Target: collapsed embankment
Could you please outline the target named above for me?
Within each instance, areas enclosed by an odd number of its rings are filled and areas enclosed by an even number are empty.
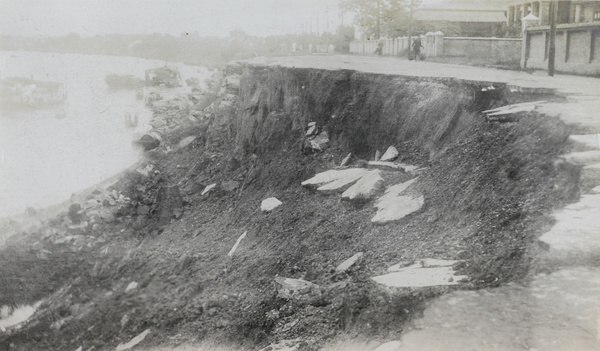
[[[113,187],[114,201],[83,213],[95,224],[77,233],[65,233],[66,214],[38,232],[26,233],[33,245],[25,248],[14,243],[1,253],[3,262],[12,262],[1,271],[2,304],[26,304],[44,300],[37,317],[21,330],[0,336],[0,344],[16,349],[111,349],[150,328],[145,343],[165,346],[214,339],[251,350],[276,341],[297,339],[301,349],[316,349],[329,339],[345,334],[382,340],[397,337],[423,308],[426,300],[452,290],[494,286],[527,277],[536,239],[550,224],[549,211],[576,199],[578,170],[555,160],[567,145],[567,129],[560,121],[531,112],[512,115],[510,120],[490,121],[480,111],[511,103],[542,99],[492,83],[390,76],[354,72],[242,65],[229,67],[230,73],[242,73],[239,85],[232,79],[219,79],[192,111],[182,110],[178,114],[195,116],[196,123],[166,138],[161,146],[149,153],[146,163]],[[354,156],[350,164],[359,167],[392,144],[398,149],[401,162],[421,167],[419,178],[410,191],[424,196],[424,207],[399,221],[382,226],[370,223],[375,211],[371,202],[356,204],[301,188],[300,183],[318,172],[334,168],[349,152]],[[471,279],[450,287],[384,289],[370,279],[391,265],[428,257],[464,260],[456,268]],[[281,296],[275,277],[304,278],[319,286],[297,298]],[[321,151],[310,149],[305,132],[310,121],[330,136],[328,146]],[[269,214],[260,212],[260,201],[274,195],[284,204]],[[347,271],[337,272],[335,266],[358,252],[364,252],[363,259]],[[397,172],[385,185],[415,178],[414,174]],[[242,232],[248,232],[232,257],[227,254]],[[180,148],[177,142],[191,135],[197,138]],[[216,184],[212,191],[202,192],[210,184]],[[18,271],[19,264],[29,267],[27,271]]]

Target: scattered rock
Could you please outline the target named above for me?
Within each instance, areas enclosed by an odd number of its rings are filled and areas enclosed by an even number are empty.
[[[229,180],[221,183],[221,189],[227,192],[232,192],[238,189],[240,185],[240,182],[233,180]]]
[[[293,299],[297,298],[301,295],[309,294],[312,291],[318,289],[318,285],[315,284],[302,279],[286,278],[282,277],[278,277],[274,280],[282,286],[278,290],[279,296],[286,299]]]
[[[247,235],[247,231],[245,231],[237,240],[236,242],[230,251],[229,250],[228,256],[231,257],[232,257],[235,252],[237,249],[237,248],[241,242],[246,236]]]
[[[311,139],[308,140],[308,147],[313,150],[318,151],[322,151],[326,149],[328,145],[329,141],[329,137],[327,132],[323,131],[315,137]]]
[[[122,318],[120,322],[121,328],[124,328],[126,326],[130,319],[129,315],[125,314]]]
[[[212,184],[206,186],[202,192],[201,194],[202,196],[206,194],[211,190],[216,187],[216,183],[212,183]]]
[[[312,121],[308,123],[308,125],[309,127],[316,126],[316,122]]]
[[[347,270],[360,260],[363,256],[363,252],[359,252],[343,262],[339,265],[336,267],[336,271],[341,272],[343,272]]]
[[[177,149],[181,149],[186,147],[194,141],[197,137],[195,136],[188,136],[179,142],[177,146]]]
[[[269,212],[280,206],[283,203],[274,197],[271,197],[266,199],[261,202],[261,211],[265,212]]]
[[[158,225],[165,225],[169,223],[175,216],[175,210],[183,208],[183,201],[179,189],[178,185],[173,185],[169,186],[164,186],[159,189],[156,202],[158,205],[155,212],[155,215],[158,219]]]
[[[340,166],[345,166],[349,163],[352,156],[352,153],[350,153],[341,161]]]
[[[393,161],[397,159],[399,154],[398,150],[393,146],[390,146],[385,152],[381,158],[380,160],[383,161]]]
[[[374,197],[377,192],[383,185],[384,181],[380,174],[380,171],[376,170],[366,172],[357,182],[345,191],[342,195],[342,199],[353,201],[364,201],[369,200]]]
[[[310,126],[305,135],[308,137],[313,136],[311,135],[315,134],[316,130],[316,125],[312,125],[314,126]]]
[[[157,148],[160,144],[162,140],[162,134],[157,131],[152,131],[146,134],[145,134],[140,138],[140,142],[146,151],[151,150]]]
[[[119,344],[116,349],[116,351],[119,351],[128,350],[132,348],[144,340],[144,339],[150,332],[149,328],[127,343],[125,344]]]
[[[134,281],[132,282],[126,287],[125,291],[126,293],[134,290],[137,289],[138,285],[138,283]]]

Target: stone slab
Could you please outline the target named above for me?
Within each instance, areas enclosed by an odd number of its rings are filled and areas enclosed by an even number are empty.
[[[302,182],[300,185],[310,187],[318,187],[344,177],[356,174],[364,174],[367,170],[360,168],[347,168],[349,169],[337,170],[330,170],[316,174],[315,176],[309,179]]]
[[[436,267],[430,268],[416,267],[410,266],[400,271],[378,276],[371,278],[378,283],[390,287],[425,287],[445,285],[456,285],[461,280],[467,278],[466,276],[456,276],[452,267]]]
[[[421,209],[424,204],[424,197],[413,198],[408,196],[399,196],[377,204],[379,209],[376,214],[372,219],[371,222],[377,224],[384,224],[401,219],[408,215]]]
[[[342,199],[353,201],[364,201],[369,200],[374,197],[383,185],[384,179],[380,176],[380,171],[376,170],[367,172],[353,185],[345,191],[342,195]]]

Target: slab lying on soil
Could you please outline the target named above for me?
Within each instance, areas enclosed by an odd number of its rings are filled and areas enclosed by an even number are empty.
[[[400,269],[397,271],[383,275],[378,276],[371,278],[378,283],[390,287],[425,287],[443,285],[453,285],[458,284],[459,281],[468,277],[464,276],[456,276],[455,272],[451,266],[446,266],[426,268],[421,265],[421,263],[416,263],[416,264]]]
[[[376,193],[383,185],[384,181],[380,174],[380,171],[374,170],[366,173],[353,185],[349,188],[342,194],[342,198],[346,200],[353,201],[363,201],[368,200],[374,197]]]

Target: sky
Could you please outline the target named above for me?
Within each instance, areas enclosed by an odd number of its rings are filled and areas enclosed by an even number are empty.
[[[304,31],[324,32],[328,29],[333,33],[342,21],[338,7],[339,0],[0,0],[0,34],[31,36],[58,36],[74,33],[84,36],[90,36],[115,33],[130,34],[149,34],[154,33],[179,35],[185,32],[197,32],[203,36],[227,36],[233,29],[240,29],[251,35],[260,36],[283,34],[300,34]],[[352,18],[348,13],[344,18],[346,25]],[[436,2],[441,0],[423,0],[423,3]]]
[[[226,36],[234,29],[239,28],[251,35],[264,36],[276,34],[297,33],[312,27],[313,32],[317,32],[317,21],[319,26],[319,32],[325,32],[329,21],[329,30],[333,33],[341,21],[337,5],[339,0],[0,0],[0,33],[5,34],[32,36],[55,36],[76,33],[82,36],[89,36],[113,33],[133,34],[166,33],[178,35],[184,32],[197,32],[205,36],[215,35]]]

